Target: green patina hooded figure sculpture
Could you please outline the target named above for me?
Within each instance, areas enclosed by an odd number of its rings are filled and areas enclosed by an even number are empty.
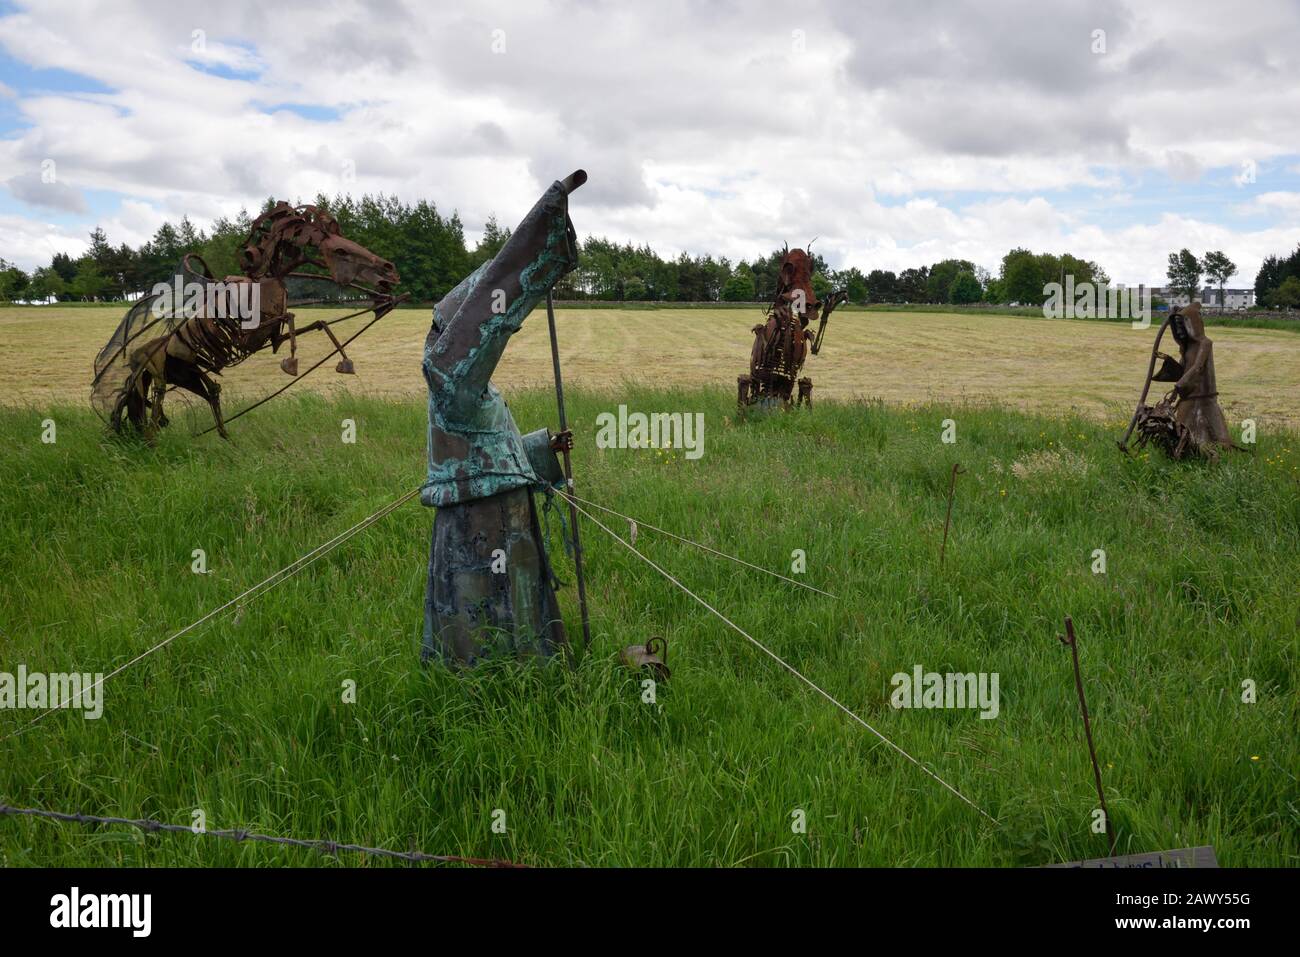
[[[564,482],[556,452],[573,447],[570,433],[552,434],[546,427],[523,436],[490,378],[510,338],[559,279],[577,267],[577,239],[567,211],[569,194],[587,179],[581,169],[548,188],[493,259],[478,268],[437,303],[424,351],[423,372],[428,388],[428,475],[420,493],[422,503],[436,508],[426,594],[422,661],[437,657],[450,666],[472,666],[489,657],[551,656],[567,644],[533,493]]]

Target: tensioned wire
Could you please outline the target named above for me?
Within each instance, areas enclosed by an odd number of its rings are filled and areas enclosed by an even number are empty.
[[[49,708],[1,740],[16,737],[47,716],[153,654],[244,600],[254,600],[381,519],[419,494],[418,487],[407,492],[354,525],[148,649],[142,652],[94,682],[91,686]],[[995,824],[999,822],[924,764],[884,735],[758,640],[753,637],[578,504],[585,501],[559,491],[583,515],[788,671],[960,799]],[[820,590],[650,525],[645,527],[701,548],[711,553],[815,591]],[[594,503],[587,503],[632,522],[636,520]]]
[[[86,688],[42,712],[29,722],[0,740],[7,740],[19,735],[54,711],[63,708],[75,698],[79,698],[115,676],[230,608],[246,600],[254,600],[281,582],[287,579],[419,494],[420,488],[416,487],[343,532],[193,622],[121,665]]]
[[[692,545],[716,556],[724,558],[749,568],[759,571],[800,587],[833,598],[837,596],[811,585],[796,580],[712,548],[619,512],[613,509],[578,497],[567,491],[557,490],[575,502],[585,504],[628,521],[635,527],[645,528],[681,542]]]
[[[131,667],[239,603],[254,600],[381,519],[420,493],[420,487],[407,492],[354,525],[161,641],[116,668],[76,694],[72,694],[39,714],[29,722],[4,737],[0,741],[16,737],[54,711],[62,709],[73,700],[100,686],[109,679]],[[650,525],[643,526],[741,564],[815,591],[822,591],[716,550],[709,547]],[[588,502],[599,509],[604,507]]]
[[[1000,823],[945,780],[811,680],[762,643],[753,637],[689,588],[580,506],[576,500],[561,491],[574,507],[591,521],[734,630],[757,647],[781,666],[891,748],[896,751],[960,799],[996,825]]]

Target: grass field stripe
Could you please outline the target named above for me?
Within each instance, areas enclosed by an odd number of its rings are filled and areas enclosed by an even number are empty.
[[[691,540],[598,504],[572,495],[560,490],[561,495],[572,500],[617,516],[638,526],[662,534],[679,541],[696,547],[710,553],[772,576],[795,585],[835,599],[837,596],[809,584],[798,581],[731,555],[721,552],[701,543]]]
[[[908,760],[995,825],[1000,823],[936,773],[884,735],[850,709],[844,705],[759,641],[751,636],[728,618],[678,580],[585,510],[575,505],[579,511],[600,528],[618,541],[713,614],[765,653],[780,665]]]
[[[75,697],[83,697],[86,692],[98,687],[108,680],[250,596],[254,599],[309,565],[324,554],[371,525],[420,493],[418,486],[350,528],[238,595],[102,677],[77,694],[42,712],[29,722],[2,739],[6,741],[19,735],[51,713],[64,707]]]

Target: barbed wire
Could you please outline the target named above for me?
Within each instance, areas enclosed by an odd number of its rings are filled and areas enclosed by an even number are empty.
[[[167,823],[149,819],[135,819],[62,812],[33,808],[19,808],[0,803],[0,815],[26,816],[87,825],[111,824],[132,826],[148,833],[164,832],[203,835],[242,842],[249,841],[296,847],[333,855],[345,852],[403,860],[414,863],[456,863],[482,867],[509,868],[523,868],[527,866],[501,859],[429,854],[414,850],[407,852],[328,840],[291,838],[261,834],[244,829],[203,829],[196,831],[192,826]]]

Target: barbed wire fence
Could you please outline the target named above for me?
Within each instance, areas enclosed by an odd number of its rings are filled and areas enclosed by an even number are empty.
[[[133,827],[147,833],[187,833],[194,836],[205,835],[239,843],[247,841],[306,849],[333,856],[343,853],[353,853],[417,863],[455,863],[477,867],[526,867],[517,863],[498,858],[461,857],[454,854],[431,854],[415,850],[394,850],[325,839],[307,839],[267,835],[242,828],[214,828],[196,827],[191,824],[173,824],[146,818],[122,818],[68,811],[47,810],[40,807],[16,807],[0,802],[0,817],[21,817],[45,819],[63,823],[75,823],[93,827],[102,825]],[[96,687],[159,651],[232,607],[242,607],[244,603],[254,601],[337,547],[391,513],[420,493],[420,488],[409,491],[333,538],[228,601],[119,666],[95,682]],[[739,563],[833,598],[829,593],[770,571],[651,525],[644,525],[649,529]],[[35,724],[68,704],[72,697],[44,710],[0,739],[6,741],[20,735]],[[592,507],[599,508],[629,521],[636,529],[636,520],[593,502],[577,499]],[[599,524],[587,511],[584,515]],[[965,801],[961,793],[954,791]]]
[[[63,812],[34,808],[21,808],[0,803],[0,815],[23,816],[92,826],[105,825],[124,825],[137,828],[147,833],[183,833],[232,840],[236,842],[257,842],[312,850],[334,857],[342,853],[354,853],[418,863],[464,864],[470,866],[500,868],[523,868],[528,866],[501,859],[429,854],[418,850],[402,851],[323,839],[305,839],[267,835],[243,829],[197,829],[191,825],[174,824],[148,819],[136,819]]]
[[[208,829],[147,819],[137,819],[18,807],[0,803],[0,816],[22,816],[90,826],[112,825],[133,827],[147,833],[185,833],[243,842],[254,842],[306,849],[333,856],[343,853],[353,853],[417,863],[460,864],[482,867],[516,868],[526,866],[500,859],[431,854],[416,850],[402,851],[324,839],[306,839],[260,834],[247,829]],[[348,529],[194,622],[121,665],[97,681],[99,685],[168,645],[173,641],[234,606],[253,601],[415,497],[420,492],[418,488],[407,492]],[[41,712],[31,721],[6,735],[1,741],[15,737],[50,714],[69,704],[69,698]]]

